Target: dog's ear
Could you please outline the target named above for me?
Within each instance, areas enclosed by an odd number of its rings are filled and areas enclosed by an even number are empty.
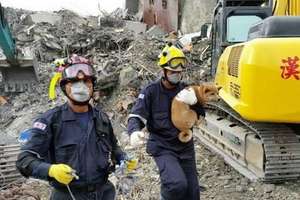
[[[206,94],[210,92],[217,90],[216,89],[215,85],[211,84],[204,86],[204,94]]]
[[[210,90],[210,88],[206,87],[204,87],[204,94],[208,93]]]

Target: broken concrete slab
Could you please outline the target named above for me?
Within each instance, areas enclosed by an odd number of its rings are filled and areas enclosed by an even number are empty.
[[[21,42],[32,42],[34,39],[33,35],[29,34],[26,34],[24,31],[23,33],[19,33],[16,37],[17,40]]]
[[[62,18],[58,14],[42,11],[40,12],[38,12],[34,14],[31,14],[27,20],[30,24],[30,20],[34,23],[40,23],[44,22],[49,23],[53,25],[60,21]]]
[[[274,184],[265,184],[264,183],[263,188],[264,193],[269,193],[273,192],[276,188]]]
[[[120,73],[119,80],[120,78],[120,86],[127,86],[133,81],[137,79],[138,75],[136,71],[131,67],[127,67],[127,68],[122,69]]]
[[[34,23],[30,15],[28,14],[23,14],[22,16],[21,14],[20,21],[21,19],[21,24],[29,26],[33,25]]]
[[[54,50],[62,50],[62,48],[58,41],[51,40],[44,38],[42,41],[43,44],[47,47]]]
[[[197,37],[199,37],[201,34],[201,32],[194,32],[196,33],[191,33],[183,35],[179,40],[179,42],[180,42],[182,46],[186,46],[191,44],[192,42],[192,38]]]
[[[152,26],[146,33],[147,35],[152,36],[157,36],[161,37],[165,35],[166,33],[163,29],[158,26],[154,25],[156,26]]]
[[[128,30],[130,30],[136,33],[137,34],[145,33],[147,29],[147,24],[139,22],[133,21],[125,20],[125,28]]]

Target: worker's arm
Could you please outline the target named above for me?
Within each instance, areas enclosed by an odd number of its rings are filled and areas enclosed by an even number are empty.
[[[31,177],[47,180],[48,178],[48,173],[50,166],[48,155],[48,150],[51,139],[51,132],[47,120],[43,118],[39,118],[33,123],[33,127],[29,130],[31,137],[21,148],[21,152],[18,156],[17,160],[16,165],[21,174],[26,177],[33,176]]]
[[[151,109],[151,102],[150,104],[151,98],[151,90],[150,92],[149,88],[146,88],[141,91],[131,112],[128,117],[128,126],[127,124],[128,133],[130,136],[133,132],[137,131],[141,131],[145,126],[149,117]]]
[[[117,139],[114,133],[111,123],[109,123],[110,140],[112,145],[112,160],[116,161],[117,165],[118,163],[119,165],[121,160],[126,160],[127,155],[126,154],[121,148]]]

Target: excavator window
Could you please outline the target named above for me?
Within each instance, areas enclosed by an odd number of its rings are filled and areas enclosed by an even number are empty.
[[[255,6],[270,5],[270,1],[268,0],[222,0],[225,1],[225,6],[228,7],[245,6]]]
[[[252,15],[237,15],[235,16],[231,16],[227,18],[227,41],[230,42],[243,42],[247,40],[248,36],[248,32],[250,28],[250,27],[259,22],[263,19],[258,16]]]

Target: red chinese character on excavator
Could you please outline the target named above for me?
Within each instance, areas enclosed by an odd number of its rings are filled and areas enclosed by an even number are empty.
[[[282,59],[283,66],[281,66],[282,71],[281,76],[282,78],[287,79],[288,79],[293,76],[296,80],[299,80],[300,78],[298,74],[300,73],[297,68],[299,67],[298,60],[299,62],[299,58],[296,56],[295,55],[294,59],[290,57],[288,57],[287,61],[286,59]]]

